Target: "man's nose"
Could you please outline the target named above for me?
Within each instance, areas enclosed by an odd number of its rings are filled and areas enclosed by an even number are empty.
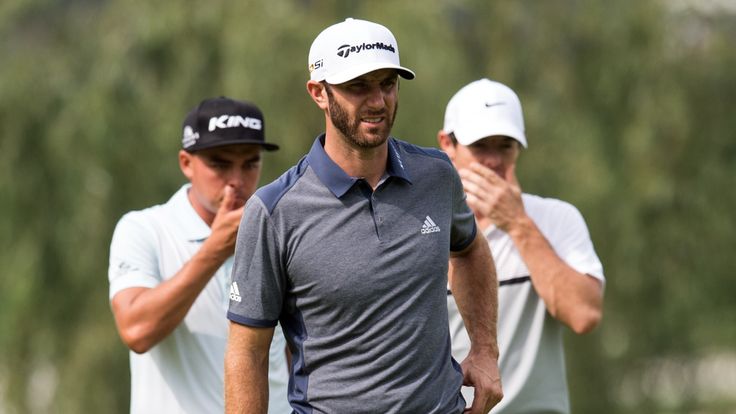
[[[243,187],[245,180],[245,173],[237,168],[233,168],[228,172],[227,183],[229,185],[231,185],[238,189]]]
[[[385,94],[380,85],[375,85],[368,90],[368,96],[366,100],[368,106],[373,109],[382,109],[385,105]]]
[[[494,169],[498,167],[502,164],[502,159],[501,155],[496,151],[491,151],[484,153],[481,160],[483,165],[489,168]]]

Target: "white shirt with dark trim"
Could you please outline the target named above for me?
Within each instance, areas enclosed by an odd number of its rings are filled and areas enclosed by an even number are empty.
[[[130,351],[131,382],[131,413],[220,413],[224,411],[224,358],[228,329],[226,313],[231,286],[230,282],[231,256],[217,271],[197,298],[181,324],[167,337],[147,352],[140,355]],[[193,209],[187,197],[188,184],[177,191],[167,203],[125,214],[117,224],[110,247],[109,298],[124,289],[134,287],[153,288],[175,275],[196,252],[212,231]],[[270,387],[270,413],[277,414],[288,412],[287,389],[288,376],[284,352],[285,341],[278,328],[271,349],[269,381]]]
[[[260,189],[247,203],[236,246],[233,279],[237,284],[258,287],[241,292],[242,302],[231,301],[228,316],[234,322],[252,326],[273,326],[280,320],[293,355],[289,398],[295,413],[460,413],[465,405],[460,393],[462,378],[459,366],[451,357],[446,301],[447,270],[450,250],[463,250],[476,237],[475,220],[465,201],[459,176],[444,153],[390,138],[386,177],[374,191],[364,180],[349,176],[324,153],[322,136],[317,138],[309,154],[276,181]]]
[[[529,413],[570,413],[570,408],[562,336],[563,325],[548,313],[543,302],[533,288],[527,268],[509,235],[492,225],[485,233],[494,257],[499,283],[499,301],[498,342],[500,355],[499,366],[503,385],[504,399],[490,412],[494,414]],[[525,210],[562,260],[579,272],[590,275],[605,283],[602,265],[596,254],[583,217],[574,205],[558,200],[523,193],[522,198]],[[447,299],[452,340],[453,356],[461,362],[467,354],[470,346],[468,336],[453,297],[448,294]],[[472,388],[463,387],[463,393],[468,401],[472,401]]]

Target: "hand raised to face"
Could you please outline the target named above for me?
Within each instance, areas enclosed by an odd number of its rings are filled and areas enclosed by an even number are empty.
[[[506,171],[505,177],[501,177],[496,172],[474,161],[468,168],[459,169],[459,173],[467,196],[467,203],[479,218],[485,218],[502,230],[508,232],[515,222],[525,214],[521,196],[521,190],[515,174],[515,165],[511,165]]]

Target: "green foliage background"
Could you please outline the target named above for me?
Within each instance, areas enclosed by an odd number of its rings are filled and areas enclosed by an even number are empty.
[[[207,1],[4,0],[0,5],[0,366],[0,412],[127,413],[129,388],[127,352],[116,335],[107,297],[107,254],[114,223],[124,212],[163,202],[184,182],[176,161],[183,115],[204,97],[224,95],[255,101],[265,112],[268,138],[283,145],[281,152],[265,155],[263,182],[268,182],[298,160],[324,126],[322,116],[305,93],[307,49],[320,29],[350,16],[377,21],[391,28],[399,41],[403,63],[417,72],[417,80],[401,84],[401,106],[393,135],[421,145],[434,146],[447,100],[461,86],[482,76],[498,80],[517,90],[524,106],[530,148],[522,154],[518,174],[525,191],[567,200],[577,205],[586,218],[608,278],[604,322],[592,335],[567,338],[569,375],[575,413],[732,413],[736,408],[736,384],[716,368],[735,364],[736,322],[734,265],[736,188],[736,119],[733,115],[736,92],[736,9],[731,2],[624,0],[615,2],[567,0],[535,1],[439,0],[341,1],[337,0]]]

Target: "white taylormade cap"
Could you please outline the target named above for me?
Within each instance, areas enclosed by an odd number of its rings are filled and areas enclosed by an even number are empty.
[[[507,136],[515,139],[527,148],[522,110],[520,100],[514,91],[501,83],[485,79],[480,79],[463,87],[452,97],[447,105],[443,130],[447,133],[453,133],[458,142],[463,145],[469,145],[483,138],[491,136]]]
[[[379,24],[359,19],[348,18],[343,22],[337,23],[325,29],[316,37],[311,46],[308,59],[310,79],[316,81],[325,81],[331,84],[340,84],[375,70],[389,68],[396,69],[401,77],[412,80],[416,75],[410,70],[400,66],[398,44],[392,33],[385,27]]]

